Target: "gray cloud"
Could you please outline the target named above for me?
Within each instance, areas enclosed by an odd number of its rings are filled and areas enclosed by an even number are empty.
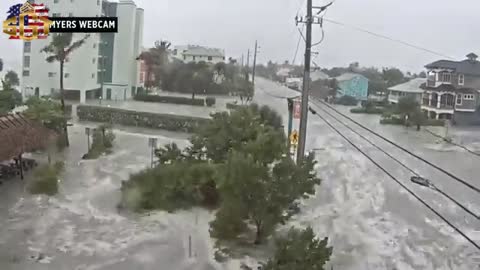
[[[244,0],[240,1],[228,0],[136,0],[137,4],[145,9],[145,32],[144,45],[149,46],[157,39],[166,39],[175,44],[198,44],[207,46],[224,48],[229,56],[239,57],[254,45],[257,38],[261,47],[259,62],[292,60],[298,38],[298,32],[295,27],[294,17],[302,0]],[[456,58],[462,58],[470,51],[480,53],[480,37],[478,33],[480,2],[476,0],[449,1],[427,0],[337,0],[327,13],[326,17],[383,34],[431,49]],[[315,60],[320,66],[344,66],[353,61],[357,61],[366,66],[397,66],[405,70],[418,71],[427,63],[440,58],[434,55],[332,24],[325,23],[325,41],[314,50],[320,52]],[[7,40],[4,35],[0,36],[0,58],[4,59],[7,66],[17,69],[21,62],[20,42]],[[4,14],[8,7],[19,1],[3,0],[0,4],[0,11]],[[320,30],[317,25],[314,29],[314,39],[320,38]],[[302,60],[304,47],[302,45],[296,61]],[[317,5],[328,1],[314,0]]]

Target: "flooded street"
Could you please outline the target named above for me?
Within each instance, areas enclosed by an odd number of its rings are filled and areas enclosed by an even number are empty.
[[[237,261],[222,265],[215,262],[213,244],[208,234],[209,222],[214,214],[200,209],[175,213],[157,212],[147,215],[118,212],[121,181],[128,179],[129,175],[150,166],[149,136],[159,138],[159,144],[174,142],[186,146],[188,135],[141,129],[123,128],[115,130],[117,137],[113,154],[91,161],[80,161],[86,150],[85,124],[77,124],[70,129],[71,145],[62,158],[66,161],[66,172],[60,185],[60,192],[56,197],[33,196],[25,192],[19,181],[5,183],[0,188],[0,270],[67,270],[196,269],[240,269]],[[480,253],[471,245],[405,191],[328,127],[320,118],[309,115],[308,149],[316,149],[318,172],[323,181],[314,198],[302,202],[302,212],[287,225],[312,226],[320,237],[328,236],[334,248],[333,263],[335,269],[349,270],[368,269],[454,269],[467,270],[480,269]],[[480,165],[480,159],[452,146],[437,143],[431,135],[391,126],[379,126],[377,117],[358,115],[356,119],[426,158],[479,187]],[[410,173],[353,134],[329,117],[324,116],[415,192],[480,244],[480,223],[435,192],[409,183]],[[474,212],[480,212],[480,197],[442,174],[369,135],[361,132],[466,205]],[[258,78],[255,102],[272,106],[280,112],[286,121],[286,101],[266,94],[293,96],[299,94],[265,80]],[[480,150],[479,130],[453,131],[454,136],[465,138],[463,142],[473,149]],[[192,256],[190,259],[188,243],[190,235],[192,240]]]

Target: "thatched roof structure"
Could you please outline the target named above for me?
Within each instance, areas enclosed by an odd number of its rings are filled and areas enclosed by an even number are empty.
[[[44,127],[40,124],[32,121],[19,114],[9,114],[7,115],[0,115],[0,161],[13,159],[26,152],[30,152],[41,149],[46,147],[50,140],[55,136],[54,132]]]

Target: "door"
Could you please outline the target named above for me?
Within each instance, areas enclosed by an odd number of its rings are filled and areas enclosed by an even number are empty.
[[[107,100],[111,100],[112,90],[113,89],[107,88],[106,98]]]

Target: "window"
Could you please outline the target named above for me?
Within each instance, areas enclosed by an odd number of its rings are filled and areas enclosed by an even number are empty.
[[[61,15],[61,13],[52,13],[52,17],[60,17]]]
[[[464,85],[464,75],[463,74],[459,74],[458,79],[458,84],[460,85]]]
[[[52,96],[55,92],[55,89],[53,88],[51,88],[50,93]]]
[[[95,43],[93,43],[93,48],[96,48],[97,44]]]
[[[65,78],[69,78],[70,74],[69,73],[65,73],[64,76]]]
[[[97,0],[97,4],[99,7],[100,3],[100,0]]]
[[[462,105],[462,101],[463,103],[462,99],[462,95],[461,94],[457,94],[456,103],[458,105]]]
[[[92,73],[91,77],[94,78],[95,78],[95,73]]]
[[[69,17],[73,17],[73,12],[70,12],[69,15]]]
[[[24,70],[22,75],[25,77],[31,76],[30,75],[30,71],[28,70]]]
[[[30,56],[24,56],[23,67],[25,68],[29,68],[30,66]]]
[[[208,56],[208,61],[212,61],[213,57],[212,56]]]
[[[93,64],[97,63],[96,62],[96,58],[93,58],[92,61]]]
[[[24,52],[26,53],[30,53],[31,51],[31,42],[27,41],[28,42],[24,42]]]
[[[55,77],[56,73],[54,72],[50,72],[48,73],[48,77],[52,78],[50,77]]]
[[[466,100],[474,100],[474,95],[472,94],[466,94],[462,97]]]
[[[440,81],[443,82],[451,82],[451,74],[449,73],[443,73],[441,74],[440,75]]]
[[[54,3],[59,3],[59,0],[54,0]]]

